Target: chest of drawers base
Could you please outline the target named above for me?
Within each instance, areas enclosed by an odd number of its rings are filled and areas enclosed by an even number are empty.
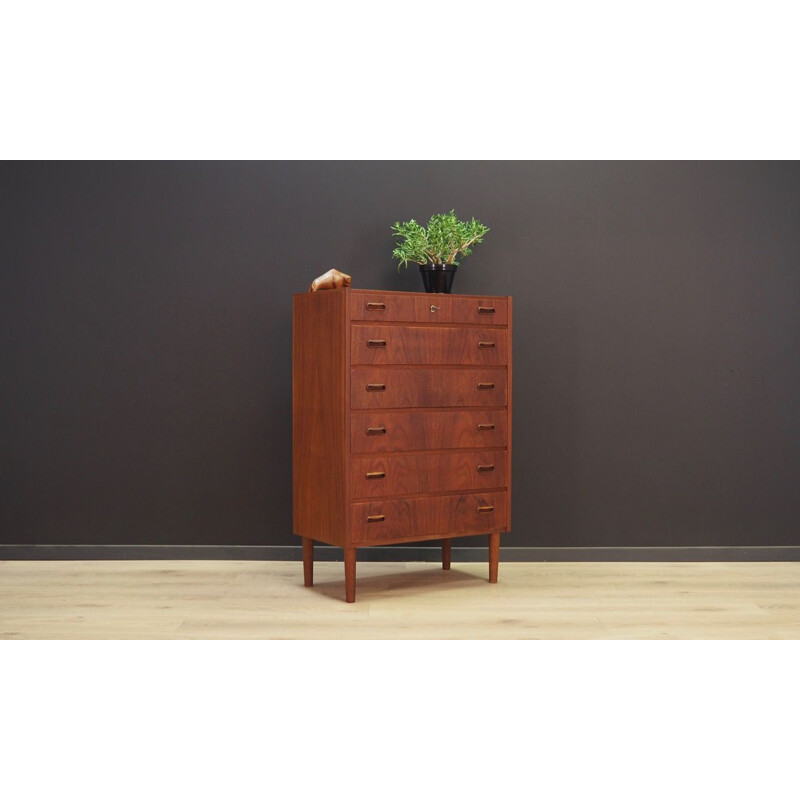
[[[489,582],[497,581],[500,534],[510,527],[512,354],[511,298],[341,289],[293,296],[293,533],[302,537],[305,585],[312,586],[314,542],[340,546],[344,552],[346,601],[355,601],[356,548],[409,542],[442,540],[442,568],[450,569],[451,538],[485,534],[489,540]]]

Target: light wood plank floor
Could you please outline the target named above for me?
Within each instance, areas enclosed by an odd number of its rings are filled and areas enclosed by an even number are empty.
[[[449,573],[432,563],[359,563],[356,604],[345,604],[342,563],[316,563],[314,588],[302,586],[302,563],[290,562],[222,561],[140,561],[26,562],[0,562],[0,639],[511,639],[800,639],[800,563],[500,563],[500,583],[488,584],[486,564],[456,562]]]

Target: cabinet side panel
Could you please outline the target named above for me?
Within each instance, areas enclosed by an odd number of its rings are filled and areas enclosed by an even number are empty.
[[[345,451],[346,443],[345,408],[345,292],[340,289],[294,296],[293,307],[293,517],[295,534],[343,547],[347,508]]]
[[[513,413],[512,409],[513,387],[513,324],[512,315],[513,299],[509,296],[507,300],[507,322],[508,326],[507,337],[508,356],[507,375],[507,429],[508,433],[507,446],[507,458],[506,531],[511,529],[512,478],[512,458],[513,440],[512,431]]]

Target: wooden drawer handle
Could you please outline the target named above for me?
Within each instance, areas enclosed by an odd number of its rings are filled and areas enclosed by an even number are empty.
[[[488,307],[478,306],[478,314],[495,314],[497,310],[493,307]]]
[[[479,342],[478,345],[479,349],[494,349],[497,343],[493,342]]]
[[[385,472],[381,471],[374,472],[370,472],[366,473],[366,479],[370,480],[375,479],[381,479],[385,478]]]
[[[366,310],[385,310],[385,303],[370,302],[366,303]]]
[[[479,506],[477,510],[480,513],[488,513],[494,511],[494,506],[490,505],[488,506]]]
[[[477,472],[489,472],[494,471],[495,467],[492,463],[487,465],[478,465],[477,468]]]
[[[385,521],[385,515],[371,515],[367,517],[367,523],[381,522]]]
[[[492,430],[496,429],[494,424],[478,424],[477,428],[479,431],[488,430]]]
[[[478,390],[489,390],[495,388],[495,384],[490,382],[479,382],[477,385]]]
[[[367,384],[366,391],[370,392],[386,391],[386,384]]]
[[[371,427],[367,429],[366,434],[369,436],[386,435],[386,427]]]
[[[386,340],[368,340],[367,347],[372,348],[386,348]]]

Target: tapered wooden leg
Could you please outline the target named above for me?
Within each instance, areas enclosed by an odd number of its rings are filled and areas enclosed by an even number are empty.
[[[303,553],[304,584],[307,588],[313,585],[313,567],[314,545],[313,539],[306,537],[302,537]]]
[[[450,570],[451,560],[451,539],[447,539],[442,541],[442,566],[443,570]]]
[[[355,602],[356,574],[356,547],[344,547],[345,578],[346,602],[351,603]]]
[[[489,541],[489,583],[497,583],[498,577],[499,552],[500,542],[500,533],[491,533],[488,535]]]

